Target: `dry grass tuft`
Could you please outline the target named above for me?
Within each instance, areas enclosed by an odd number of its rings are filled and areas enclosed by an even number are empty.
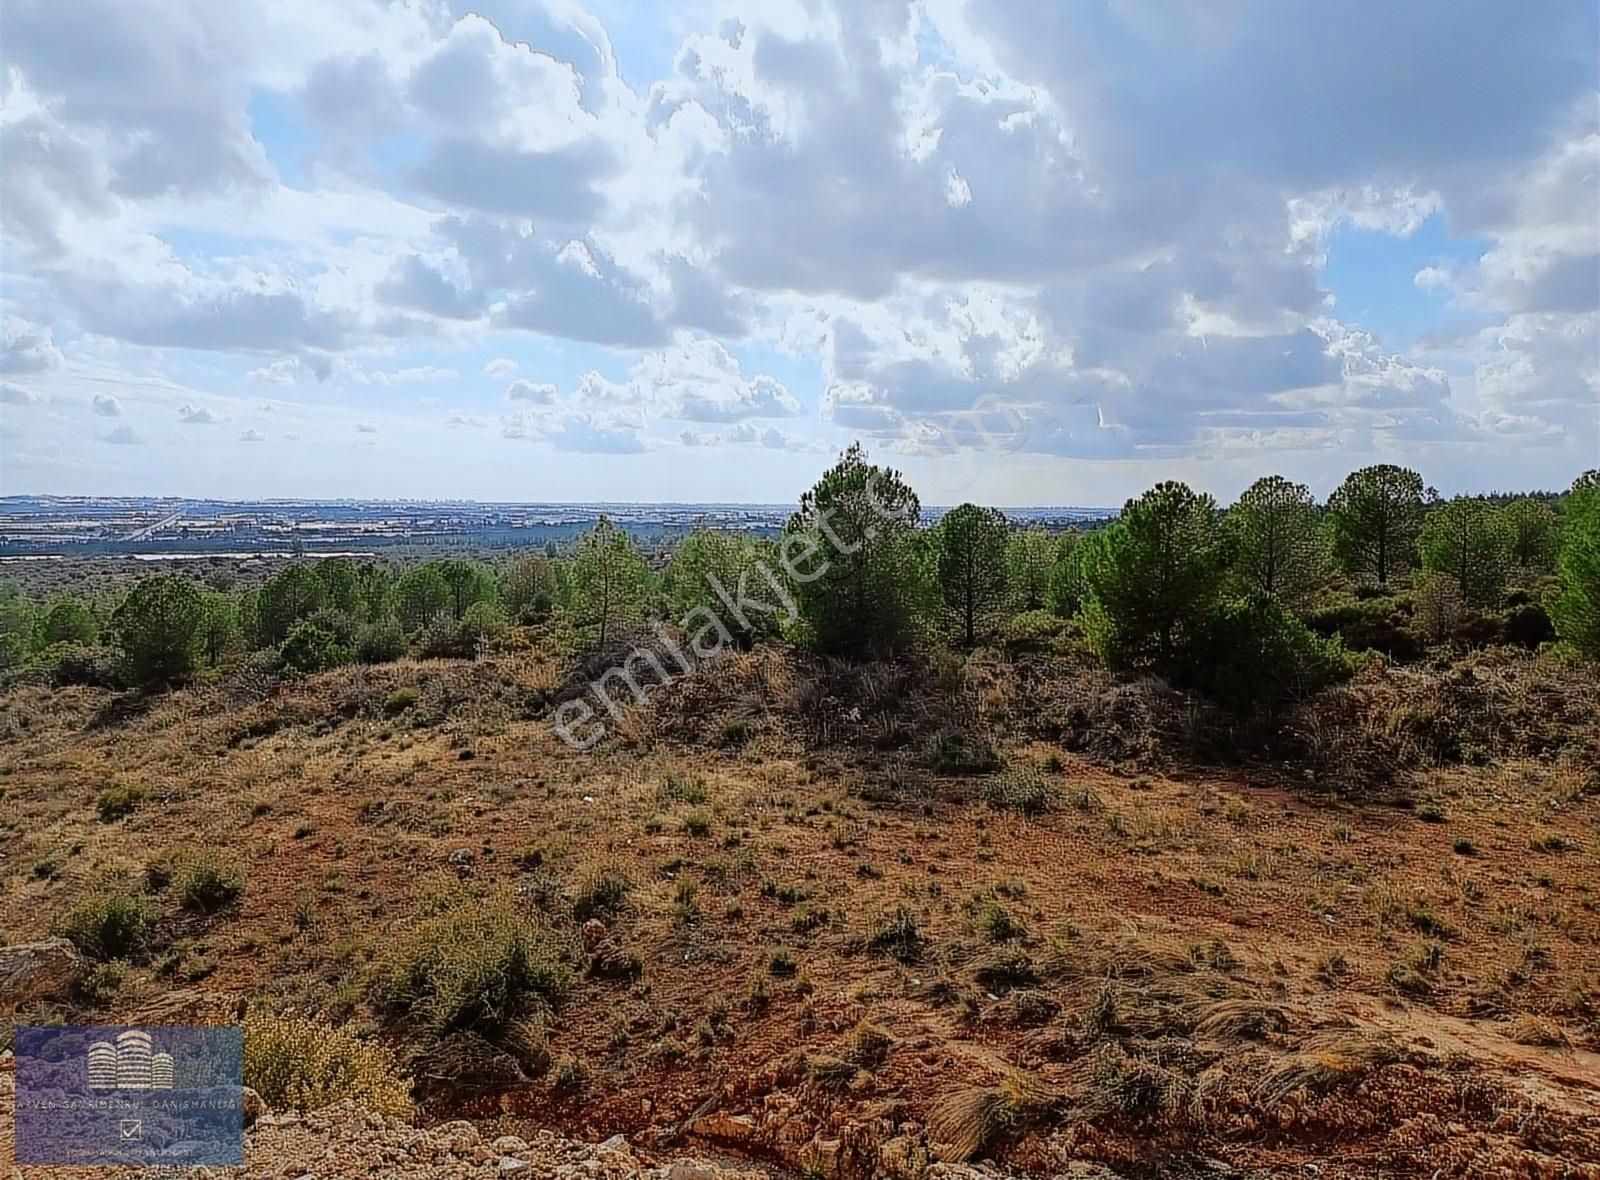
[[[1067,1092],[1029,1075],[1018,1072],[1009,1075],[998,1085],[965,1088],[948,1093],[937,1101],[929,1112],[928,1127],[932,1140],[942,1147],[942,1157],[952,1161],[964,1161],[991,1150],[1003,1140],[1014,1137],[1039,1124],[1064,1107],[1069,1097]]]
[[[1288,1011],[1281,1006],[1252,998],[1236,997],[1212,1001],[1200,1006],[1195,1012],[1193,1031],[1196,1037],[1216,1041],[1230,1041],[1243,1039],[1260,1040],[1269,1034],[1286,1032],[1290,1024]]]
[[[1253,1098],[1260,1105],[1273,1108],[1299,1089],[1317,1092],[1354,1081],[1376,1068],[1406,1060],[1407,1053],[1397,1042],[1383,1034],[1345,1030],[1332,1030],[1309,1037],[1296,1053],[1279,1061],[1258,1080],[1253,1089]]]

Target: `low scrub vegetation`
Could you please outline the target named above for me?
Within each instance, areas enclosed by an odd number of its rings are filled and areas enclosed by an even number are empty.
[[[383,1004],[411,1015],[437,1035],[460,1029],[499,1031],[534,1002],[552,1004],[558,1001],[571,976],[554,933],[537,919],[527,915],[509,894],[482,900],[463,895],[434,903],[435,912],[423,912],[409,928],[398,931],[378,975],[378,996]]]
[[[373,1041],[359,1039],[349,1029],[302,1016],[256,1013],[245,1020],[243,1032],[243,1083],[256,1091],[272,1110],[316,1110],[347,1100],[380,1114],[403,1118],[412,1112],[411,1081],[392,1052]]]

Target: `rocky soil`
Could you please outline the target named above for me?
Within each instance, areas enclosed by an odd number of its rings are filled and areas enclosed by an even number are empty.
[[[310,1113],[268,1111],[248,1089],[245,1110],[254,1119],[245,1136],[244,1168],[192,1168],[181,1173],[190,1180],[318,1180],[335,1177],[382,1176],[389,1180],[454,1180],[519,1177],[536,1180],[777,1180],[769,1171],[691,1157],[651,1159],[618,1135],[597,1144],[577,1141],[549,1131],[538,1131],[530,1138],[485,1135],[473,1122],[456,1121],[425,1129],[344,1103]],[[10,1051],[0,1059],[0,1153],[13,1180],[45,1171],[13,1165],[15,1072]],[[1004,1174],[981,1166],[935,1164],[924,1174],[930,1180],[991,1180]],[[51,1168],[50,1176],[149,1180],[151,1169]],[[1072,1180],[1115,1180],[1112,1173],[1087,1164]]]

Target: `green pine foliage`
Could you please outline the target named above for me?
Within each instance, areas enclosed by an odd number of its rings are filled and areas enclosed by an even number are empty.
[[[160,575],[140,581],[113,615],[112,627],[124,656],[127,679],[139,687],[152,688],[183,682],[191,677],[203,655],[202,626],[206,610],[200,590],[192,583],[172,575]]]
[[[919,498],[897,471],[871,464],[857,443],[802,497],[799,511],[791,517],[779,546],[800,620],[800,637],[820,652],[856,659],[903,650],[915,640],[920,608],[926,602],[931,553],[928,546],[917,539],[916,526],[920,510]]]
[[[596,650],[603,650],[620,626],[639,621],[646,607],[646,596],[652,581],[651,571],[634,548],[628,536],[603,514],[594,528],[581,539],[571,570],[571,599],[573,612],[580,624],[596,628]]]
[[[1446,577],[1462,604],[1482,609],[1497,605],[1503,594],[1512,562],[1513,533],[1502,509],[1481,498],[1456,498],[1432,509],[1424,521],[1418,543],[1424,571]]]
[[[1561,589],[1549,608],[1558,637],[1573,651],[1589,659],[1600,660],[1600,479],[1591,471],[1575,483],[1565,502],[1561,530],[1561,548],[1557,565]]]
[[[951,510],[941,519],[933,534],[937,581],[940,597],[960,641],[969,648],[990,628],[1006,599],[1009,531],[1004,515],[996,509],[984,508],[968,503]],[[1048,563],[1041,563],[1042,570],[1048,574]]]
[[[1328,565],[1326,541],[1320,514],[1308,488],[1275,475],[1256,480],[1227,511],[1223,521],[1224,533],[1230,548],[1232,580],[1237,590],[1244,595],[1264,595],[1293,606],[1304,602],[1325,579]]]
[[[1218,599],[1226,561],[1214,499],[1171,480],[1128,502],[1119,521],[1091,535],[1084,544],[1083,567],[1086,592],[1082,618],[1091,647],[1110,665],[1123,668],[1150,666],[1170,670]]]
[[[1328,508],[1333,554],[1343,571],[1353,577],[1370,579],[1383,588],[1410,569],[1423,518],[1425,489],[1418,472],[1385,463],[1354,471],[1329,498]]]

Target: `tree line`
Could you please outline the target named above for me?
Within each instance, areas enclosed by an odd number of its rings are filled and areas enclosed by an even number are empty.
[[[1313,687],[1349,667],[1345,643],[1370,647],[1376,610],[1404,609],[1437,639],[1465,619],[1506,608],[1533,642],[1552,632],[1571,654],[1600,660],[1600,474],[1586,473],[1562,496],[1438,498],[1413,470],[1385,464],[1356,470],[1320,505],[1306,486],[1275,475],[1257,480],[1227,508],[1180,482],[1163,482],[1133,500],[1107,525],[1059,532],[1012,526],[998,509],[962,503],[925,528],[917,495],[898,472],[871,463],[855,445],[811,489],[775,539],[699,527],[654,561],[604,516],[571,550],[522,553],[494,566],[457,557],[396,565],[336,558],[290,562],[257,587],[238,591],[167,574],[144,578],[117,602],[62,595],[37,603],[12,586],[0,586],[0,672],[43,675],[54,681],[159,687],[249,659],[294,672],[415,657],[471,656],[503,640],[514,625],[550,623],[576,648],[602,651],[629,638],[646,618],[680,618],[699,607],[712,610],[739,646],[780,639],[846,658],[896,654],[924,644],[1014,644],[1069,629],[1109,667],[1156,673],[1241,704]],[[774,595],[794,609],[772,610]]]

